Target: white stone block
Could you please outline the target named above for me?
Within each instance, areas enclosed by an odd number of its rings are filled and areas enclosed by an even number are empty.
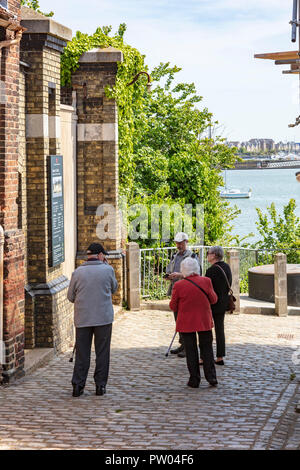
[[[98,142],[109,141],[118,142],[118,128],[116,124],[112,123],[105,123],[103,124],[78,124],[77,131],[77,139],[80,143],[81,141],[87,142],[98,141]]]
[[[49,119],[49,137],[52,138],[60,139],[61,137],[61,126],[60,117],[58,116],[50,116]]]
[[[49,122],[48,115],[46,114],[26,114],[26,137],[33,138],[48,138],[49,136]]]

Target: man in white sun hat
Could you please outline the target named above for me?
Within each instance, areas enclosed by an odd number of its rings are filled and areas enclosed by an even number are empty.
[[[197,259],[200,267],[200,276],[202,272],[201,266],[197,255],[188,249],[188,235],[184,232],[178,232],[174,238],[175,244],[176,242],[177,253],[174,253],[169,264],[166,269],[166,275],[169,276],[165,278],[171,281],[167,294],[171,295],[174,284],[179,280],[183,279],[183,275],[180,271],[180,267],[182,262],[185,258],[190,257]],[[182,335],[179,332],[179,339],[180,347],[171,350],[171,354],[176,354],[180,357],[186,357],[185,353]],[[177,312],[174,312],[175,323],[176,322],[177,316]]]

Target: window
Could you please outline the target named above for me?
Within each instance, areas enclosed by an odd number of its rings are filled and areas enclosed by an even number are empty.
[[[1,6],[6,9],[8,8],[8,0],[0,0],[0,6]]]

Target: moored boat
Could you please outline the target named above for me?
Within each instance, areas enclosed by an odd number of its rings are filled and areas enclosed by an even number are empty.
[[[222,198],[230,199],[245,198],[250,198],[252,194],[252,190],[250,189],[247,191],[242,191],[238,189],[226,189],[220,192],[221,199]]]

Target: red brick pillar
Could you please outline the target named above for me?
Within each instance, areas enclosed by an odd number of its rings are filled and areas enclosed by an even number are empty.
[[[19,44],[5,47],[1,49],[1,86],[0,123],[0,223],[4,227],[5,240],[4,250],[3,317],[3,335],[6,348],[6,362],[3,366],[2,374],[4,381],[9,381],[12,377],[22,375],[24,362],[24,236],[18,225],[18,207],[17,203],[18,193],[18,142],[19,124],[18,120],[19,102]],[[0,28],[0,40],[11,40],[15,38],[16,31],[20,25],[20,1],[8,1],[8,7],[7,12],[1,9],[0,14],[1,19],[12,21],[11,31],[6,30],[5,22]]]

